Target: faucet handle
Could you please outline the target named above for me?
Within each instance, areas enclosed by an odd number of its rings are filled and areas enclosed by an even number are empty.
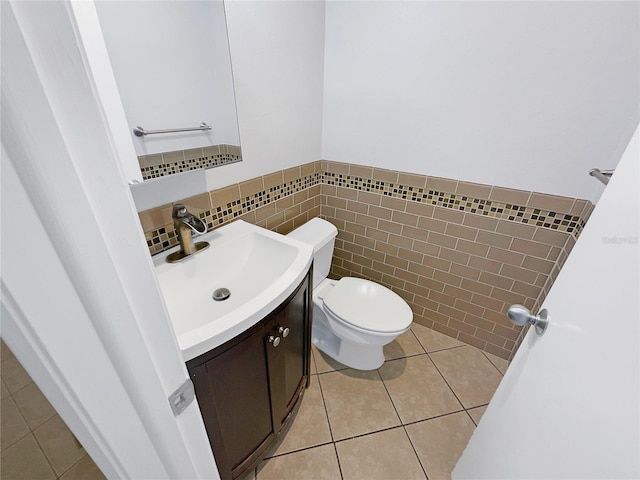
[[[206,233],[208,229],[206,223],[188,211],[184,205],[180,203],[173,204],[172,217],[174,221],[174,226],[183,225],[187,226],[191,231],[197,234],[202,234]]]
[[[206,223],[192,214],[189,214],[187,218],[182,219],[182,222],[188,226],[194,233],[198,234],[202,234],[206,233],[208,229]]]
[[[172,217],[175,218],[183,218],[188,216],[188,213],[186,208],[183,204],[179,203],[177,203],[173,205],[172,213]]]

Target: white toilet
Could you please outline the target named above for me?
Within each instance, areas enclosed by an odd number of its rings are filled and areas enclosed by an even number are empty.
[[[312,342],[317,348],[344,365],[361,370],[371,370],[379,368],[384,362],[383,346],[391,342],[398,336],[409,329],[413,318],[412,312],[408,304],[398,295],[382,285],[361,278],[345,277],[339,280],[328,279],[337,230],[334,225],[320,218],[315,218],[288,234],[292,238],[314,246],[313,300],[314,306],[313,315]]]

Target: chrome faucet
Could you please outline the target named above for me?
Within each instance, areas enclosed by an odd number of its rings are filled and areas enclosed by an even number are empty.
[[[203,234],[207,232],[207,227],[205,223],[187,210],[185,206],[180,203],[173,204],[172,215],[173,223],[176,230],[180,246],[180,250],[167,256],[167,261],[171,263],[180,261],[200,251],[205,249],[209,246],[209,242],[198,242],[194,244],[193,239],[193,233],[199,234]]]

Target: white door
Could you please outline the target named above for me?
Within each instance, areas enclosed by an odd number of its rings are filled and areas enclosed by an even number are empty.
[[[549,312],[552,321],[542,337],[531,328],[452,474],[454,479],[533,479],[640,478],[640,401],[639,254],[638,135],[636,131],[611,180],[543,305]]]
[[[99,48],[97,36],[92,44],[81,44],[79,31],[98,24],[93,2],[42,2],[0,1],[2,38],[1,99],[1,251],[0,306],[3,339],[106,476],[115,478],[219,478],[196,401],[176,418],[166,398],[189,378],[155,276],[135,207],[121,169],[111,133],[101,102],[109,100],[97,97],[96,76],[103,84],[109,80],[104,64],[88,65],[87,50]],[[127,137],[125,122],[118,125],[125,131],[119,138]]]

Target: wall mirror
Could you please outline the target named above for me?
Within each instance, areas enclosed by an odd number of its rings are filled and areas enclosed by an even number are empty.
[[[188,171],[234,163],[242,160],[224,5],[222,0],[116,1],[96,0],[95,4],[105,42],[144,180],[154,179]],[[149,133],[139,136],[133,133],[138,126]],[[151,132],[178,129],[190,129],[175,132],[157,133]]]

